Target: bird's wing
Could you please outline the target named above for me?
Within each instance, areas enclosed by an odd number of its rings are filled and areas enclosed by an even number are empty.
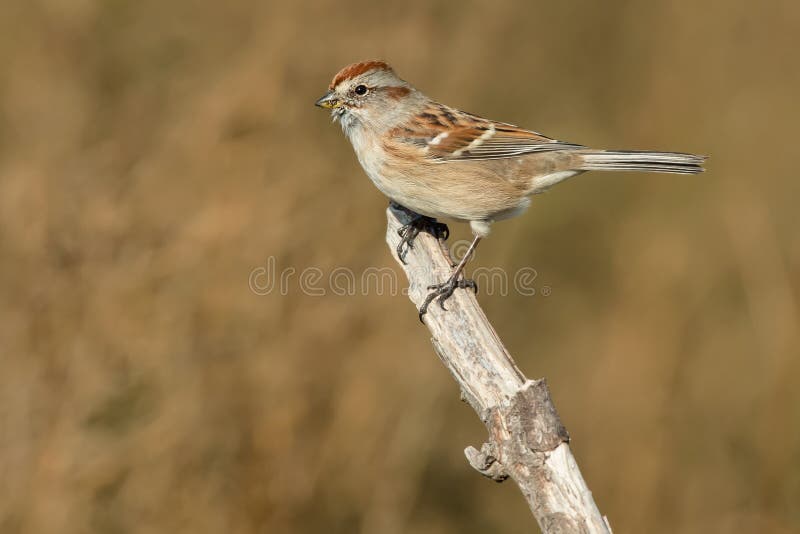
[[[558,141],[535,132],[523,129],[513,125],[492,121],[438,104],[433,104],[424,112],[416,116],[407,124],[393,132],[395,137],[419,147],[427,159],[439,162],[445,162],[510,158],[533,153],[586,148],[580,145]]]

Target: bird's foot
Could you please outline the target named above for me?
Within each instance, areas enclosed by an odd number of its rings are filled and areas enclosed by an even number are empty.
[[[451,277],[443,283],[439,284],[435,284],[427,287],[431,291],[426,298],[419,310],[419,318],[422,323],[423,317],[427,312],[429,305],[435,300],[443,310],[447,310],[444,305],[445,301],[451,297],[457,288],[466,289],[472,289],[477,295],[478,289],[477,283],[473,280],[460,278],[456,275]]]
[[[402,226],[398,230],[398,234],[401,238],[396,248],[397,256],[403,264],[406,264],[405,258],[407,254],[413,247],[416,237],[423,231],[428,233],[440,240],[447,240],[449,236],[449,229],[446,224],[439,222],[432,218],[411,212],[415,217],[408,223]]]

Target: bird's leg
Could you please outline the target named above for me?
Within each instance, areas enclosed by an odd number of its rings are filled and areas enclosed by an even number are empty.
[[[476,235],[470,245],[468,249],[451,275],[444,283],[428,286],[428,290],[433,290],[428,295],[419,310],[419,318],[421,322],[430,304],[436,299],[442,309],[446,310],[444,303],[454,293],[455,289],[460,288],[464,289],[471,288],[476,294],[478,290],[475,280],[461,278],[462,273],[465,266],[474,252],[481,237]]]
[[[402,226],[398,230],[398,235],[402,238],[398,244],[396,250],[398,257],[403,264],[406,263],[405,258],[407,254],[413,247],[414,241],[421,231],[425,231],[436,237],[440,242],[449,238],[449,229],[446,224],[436,221],[436,219],[419,214],[390,200],[390,206],[396,209],[406,212],[412,219],[410,222]]]

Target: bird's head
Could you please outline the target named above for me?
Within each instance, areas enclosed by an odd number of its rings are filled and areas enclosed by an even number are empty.
[[[316,105],[331,110],[333,119],[340,120],[345,129],[358,123],[365,124],[369,123],[378,126],[406,108],[414,99],[415,90],[406,82],[397,76],[393,69],[384,61],[365,61],[352,64],[342,69],[334,76],[326,94],[316,101]]]

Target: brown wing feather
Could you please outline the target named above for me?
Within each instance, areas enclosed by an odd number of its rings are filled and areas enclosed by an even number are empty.
[[[561,142],[532,131],[526,130],[513,125],[492,121],[436,103],[415,117],[406,127],[401,127],[394,133],[403,140],[414,144],[423,149],[427,157],[435,161],[444,162],[509,158],[531,153],[584,148],[580,145]]]

